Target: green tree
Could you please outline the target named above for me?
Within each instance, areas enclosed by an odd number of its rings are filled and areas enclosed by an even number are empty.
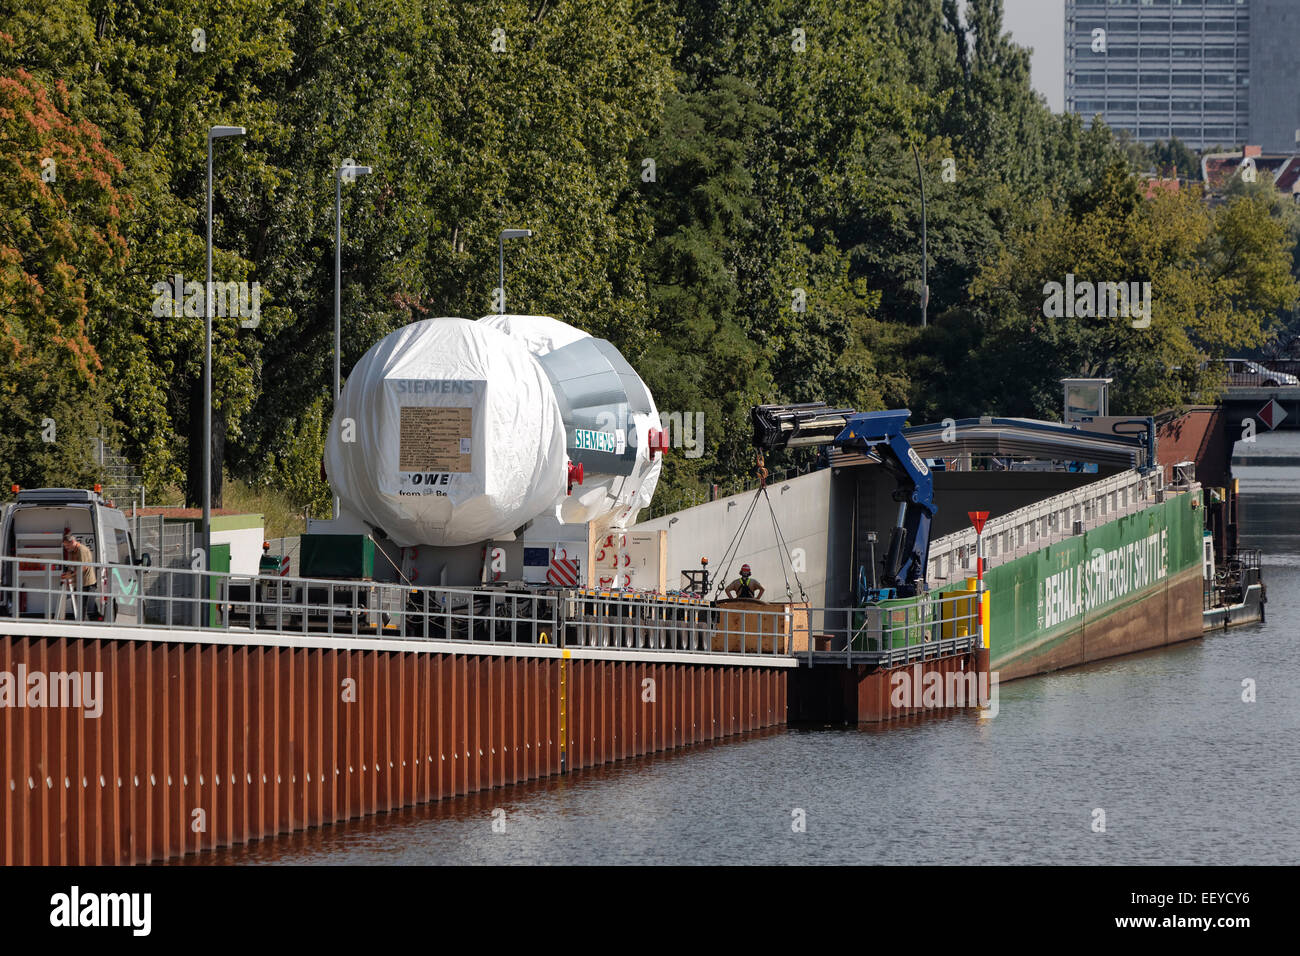
[[[24,70],[0,69],[0,456],[6,483],[87,485],[95,477],[94,442],[99,429],[111,425],[105,402],[106,385],[102,361],[89,332],[89,316],[120,280],[128,249],[119,228],[126,201],[115,184],[123,169],[92,124],[69,117],[70,92],[60,83],[51,88]],[[12,37],[0,34],[0,45],[12,47]]]
[[[1070,376],[1113,376],[1116,380],[1112,408],[1119,414],[1149,414],[1154,410],[1213,397],[1221,383],[1200,366],[1204,355],[1218,355],[1260,342],[1271,311],[1295,300],[1297,289],[1289,274],[1290,252],[1282,227],[1252,200],[1243,199],[1212,212],[1193,190],[1142,199],[1135,178],[1118,163],[1095,189],[1078,195],[1067,211],[1040,204],[1036,220],[1011,235],[972,289],[987,320],[983,339],[969,361],[972,369],[1016,368],[1016,376],[983,376],[976,387],[1000,412],[1052,418],[1059,416],[1059,378]],[[1065,283],[1068,274],[1078,283],[1150,282],[1152,304],[1149,328],[1122,316],[1091,318],[1049,314],[1047,283]]]

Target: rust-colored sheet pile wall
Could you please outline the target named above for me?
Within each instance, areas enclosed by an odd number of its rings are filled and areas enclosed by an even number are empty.
[[[604,659],[503,651],[471,653],[329,647],[0,636],[0,863],[12,864],[114,864],[148,862],[380,812],[785,723],[787,670],[778,667]]]

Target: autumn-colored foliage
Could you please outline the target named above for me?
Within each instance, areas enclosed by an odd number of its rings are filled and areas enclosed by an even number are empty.
[[[89,317],[120,276],[129,252],[119,224],[126,199],[114,183],[124,169],[92,122],[69,116],[70,91],[60,82],[51,87],[23,69],[0,74],[0,456],[13,478],[44,483],[86,474],[93,430],[105,418],[101,382],[103,363],[91,335]]]

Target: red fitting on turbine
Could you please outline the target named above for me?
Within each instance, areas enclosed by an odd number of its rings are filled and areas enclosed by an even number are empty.
[[[569,462],[567,468],[567,493],[571,495],[574,484],[581,485],[584,479],[584,467],[582,463],[577,463]]]
[[[669,442],[667,433],[662,430],[653,428],[648,431],[648,448],[651,460],[658,454],[662,454],[666,453],[669,447]]]

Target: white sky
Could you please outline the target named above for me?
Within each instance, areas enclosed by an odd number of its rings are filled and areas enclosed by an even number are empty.
[[[1050,107],[1057,113],[1064,109],[1064,0],[1004,0],[1004,30],[1010,33],[1017,44],[1032,48],[1031,69],[1033,87],[1045,96]]]

